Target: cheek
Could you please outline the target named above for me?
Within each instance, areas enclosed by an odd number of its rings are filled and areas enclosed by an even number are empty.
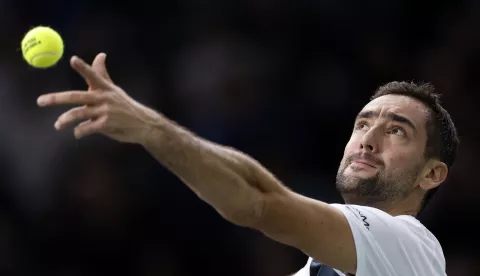
[[[359,148],[360,140],[358,136],[359,135],[352,135],[349,141],[348,142],[345,147],[344,154],[348,156],[348,153],[355,152]]]
[[[344,154],[342,160],[342,164],[344,164],[345,160],[351,155],[357,151],[358,147],[357,148],[357,143],[354,138],[353,136],[352,139],[349,140],[344,149]]]
[[[412,156],[413,157],[415,153],[403,152],[399,152],[392,156],[385,158],[384,161],[385,162],[387,167],[389,168],[393,171],[400,171],[404,170],[404,168],[408,167],[417,162],[417,160],[413,160]]]

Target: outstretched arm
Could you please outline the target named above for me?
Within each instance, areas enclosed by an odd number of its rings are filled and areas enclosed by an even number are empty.
[[[153,120],[152,130],[144,139],[144,146],[163,164],[178,176],[202,199],[210,204],[226,219],[236,224],[257,229],[273,239],[298,248],[310,255],[327,264],[351,271],[355,264],[355,250],[351,233],[348,224],[341,211],[325,203],[301,196],[291,191],[287,188],[259,163],[245,154],[230,148],[207,141],[182,128],[159,114],[157,119]],[[347,267],[343,263],[352,265]]]
[[[197,136],[161,115],[156,113],[156,118],[152,120],[148,127],[151,131],[141,139],[144,147],[161,163],[173,172],[185,183],[202,199],[210,204],[225,218],[237,224],[244,226],[253,226],[262,218],[265,195],[282,194],[287,194],[288,190],[254,160],[246,155],[231,148],[216,144],[203,139]]]
[[[356,254],[352,233],[348,223],[341,211],[325,203],[304,197],[289,190],[255,160],[245,154],[230,148],[207,141],[186,130],[164,116],[136,102],[110,80],[105,68],[105,55],[99,54],[91,67],[78,58],[73,57],[71,61],[72,67],[84,77],[90,87],[89,92],[73,91],[54,93],[41,96],[38,101],[40,106],[72,104],[80,106],[61,115],[55,125],[57,129],[62,129],[77,121],[85,121],[75,128],[75,136],[78,138],[95,133],[101,133],[119,141],[138,143],[142,145],[161,163],[174,173],[203,200],[210,204],[226,219],[236,224],[256,229],[278,241],[295,247],[323,263],[354,274],[356,265]]]

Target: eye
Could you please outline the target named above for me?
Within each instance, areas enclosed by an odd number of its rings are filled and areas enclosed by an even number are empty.
[[[399,127],[395,127],[388,131],[389,135],[390,134],[396,135],[404,137],[406,136],[406,132],[401,128]]]
[[[366,131],[368,130],[368,125],[364,122],[358,122],[355,126],[355,130],[359,130]]]

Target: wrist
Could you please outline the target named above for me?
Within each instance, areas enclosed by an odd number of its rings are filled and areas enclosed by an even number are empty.
[[[152,114],[146,115],[147,119],[142,121],[142,125],[141,129],[143,130],[138,133],[137,141],[137,145],[138,144],[146,148],[153,146],[158,144],[162,131],[162,127],[165,123],[165,117],[157,113],[152,110]]]

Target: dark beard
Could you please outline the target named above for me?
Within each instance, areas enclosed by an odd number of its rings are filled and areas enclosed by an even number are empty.
[[[346,203],[351,204],[366,205],[370,206],[375,205],[382,202],[388,201],[391,197],[387,191],[383,188],[389,184],[381,182],[378,172],[375,176],[366,179],[354,178],[349,178],[344,175],[344,171],[342,171],[337,174],[336,179],[336,188],[341,194]],[[354,185],[346,182],[353,182],[353,181],[358,182]]]
[[[380,207],[384,205],[388,205],[388,203],[406,197],[413,189],[413,184],[417,177],[421,169],[421,166],[416,166],[410,170],[400,175],[388,177],[381,171],[371,177],[366,179],[354,177],[347,177],[344,173],[348,165],[337,173],[336,180],[336,188],[341,194],[346,204],[353,204],[376,207]]]

